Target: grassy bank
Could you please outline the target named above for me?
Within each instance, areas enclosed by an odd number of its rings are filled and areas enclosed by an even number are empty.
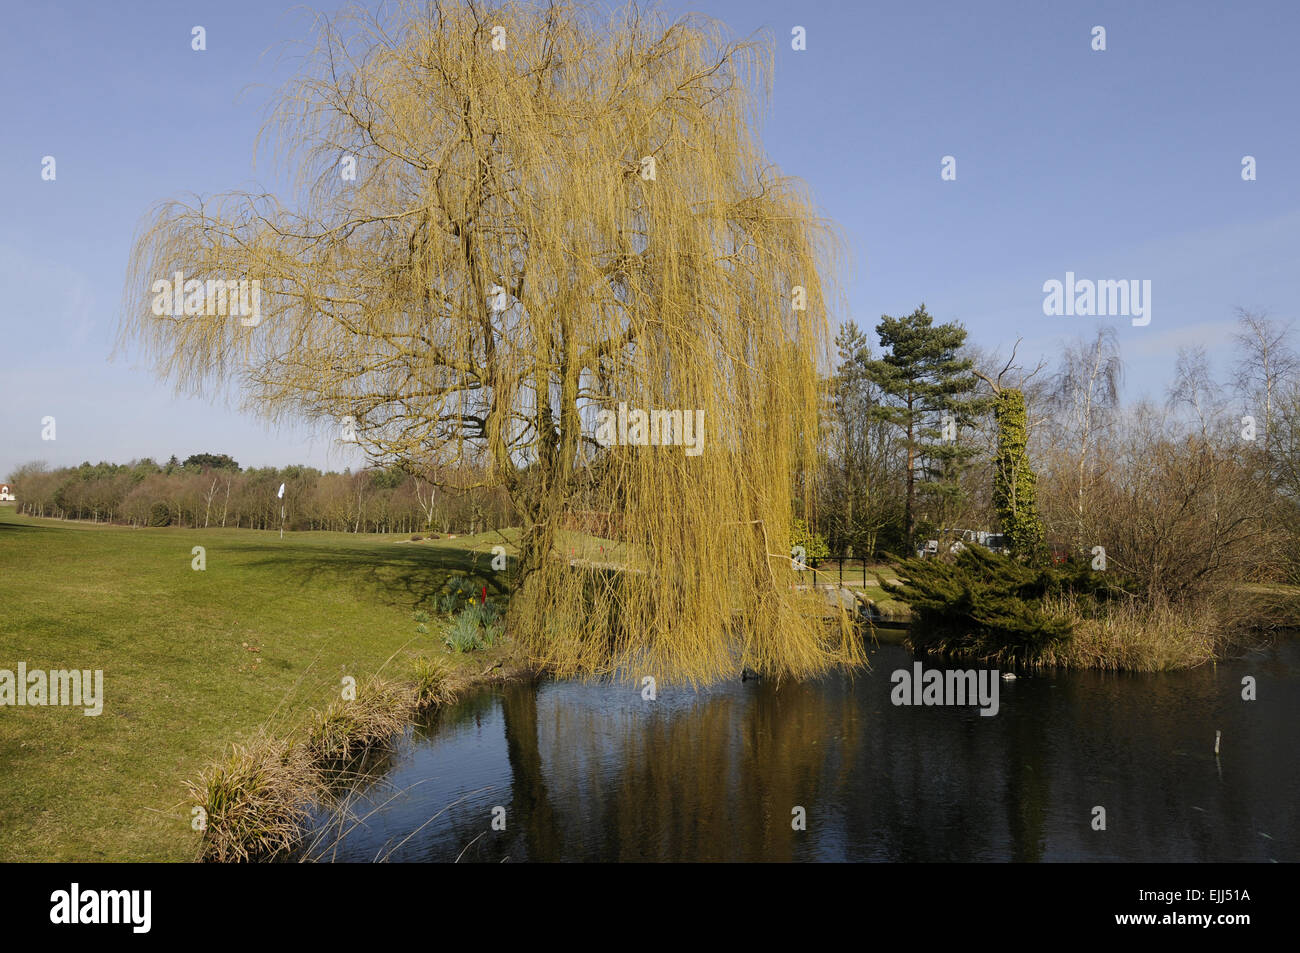
[[[464,576],[491,597],[504,598],[507,581],[488,566],[498,534],[404,543],[393,537],[327,533],[288,534],[243,530],[140,529],[25,518],[6,506],[0,516],[0,669],[103,669],[104,713],[86,718],[79,707],[0,707],[0,860],[188,860],[196,855],[200,835],[191,830],[185,783],[229,752],[229,745],[288,735],[305,724],[309,711],[338,698],[344,675],[361,682],[376,671],[395,681],[414,684],[420,657],[444,659],[457,679],[472,680],[495,662],[514,663],[508,644],[460,655],[446,650],[436,600],[452,576]],[[205,546],[206,570],[191,569],[193,546]],[[425,633],[417,632],[416,611],[428,613]]]
[[[246,745],[236,744],[186,785],[191,812],[202,811],[203,827],[197,856],[204,861],[229,862],[270,859],[299,848],[310,809],[335,805],[340,796],[346,801],[350,784],[365,775],[354,768],[359,756],[390,745],[419,714],[451,702],[469,679],[456,675],[443,659],[418,656],[413,666],[414,682],[371,676],[356,685],[348,698],[339,697],[320,708],[311,708],[305,723],[294,728],[284,738],[265,733]]]

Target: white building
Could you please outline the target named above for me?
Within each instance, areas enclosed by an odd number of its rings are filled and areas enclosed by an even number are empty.
[[[15,497],[12,492],[10,486],[6,484],[0,484],[0,502],[9,501],[15,501]]]

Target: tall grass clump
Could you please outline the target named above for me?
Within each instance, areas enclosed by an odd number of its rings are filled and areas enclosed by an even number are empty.
[[[1052,646],[1035,661],[1040,668],[1054,666],[1147,672],[1156,672],[1196,666],[1221,658],[1231,641],[1235,627],[1231,609],[1211,600],[1174,601],[1164,598],[1141,600],[1134,598],[1114,599],[1100,606],[1069,592],[1045,597],[1044,604],[1048,611],[1073,619],[1073,636],[1066,642]]]
[[[415,659],[413,663],[415,682],[415,707],[421,711],[451,703],[456,695],[451,672],[445,663],[437,659],[421,656]]]
[[[301,828],[320,778],[309,753],[300,744],[261,737],[249,746],[233,745],[229,751],[200,774],[197,780],[185,782],[190,803],[202,808],[206,815],[200,845],[200,860],[217,862],[236,862],[271,859],[293,849],[301,838]]]
[[[314,756],[324,759],[345,759],[365,749],[386,743],[406,726],[415,706],[413,694],[403,686],[372,676],[356,686],[356,698],[352,700],[336,699],[322,709],[313,709],[309,718],[306,744]]]

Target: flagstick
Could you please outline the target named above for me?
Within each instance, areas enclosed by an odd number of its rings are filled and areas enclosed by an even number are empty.
[[[283,540],[283,530],[285,515],[285,508],[282,501],[281,510],[281,516],[280,539]],[[283,498],[285,490],[285,484],[282,482],[276,496],[283,501]]]

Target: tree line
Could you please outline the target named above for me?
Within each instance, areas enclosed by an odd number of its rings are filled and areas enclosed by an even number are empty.
[[[1251,581],[1300,580],[1300,358],[1294,326],[1262,314],[1238,310],[1227,378],[1216,378],[1205,346],[1178,350],[1174,379],[1164,395],[1123,402],[1124,363],[1113,327],[1066,344],[1055,364],[1028,368],[970,344],[960,324],[938,324],[923,305],[905,318],[882,317],[877,350],[853,321],[843,326],[836,339],[837,364],[830,378],[823,431],[822,476],[814,488],[817,530],[826,536],[832,556],[912,555],[926,539],[939,538],[941,553],[957,540],[947,529],[983,529],[1012,535],[1023,557],[1032,547],[1057,560],[1103,559],[1148,594],[1183,595]]]
[[[148,458],[121,464],[84,462],[80,466],[52,468],[39,461],[15,469],[10,480],[21,512],[34,516],[116,523],[140,527],[242,528],[275,529],[281,525],[281,508],[285,529],[385,533],[476,533],[517,523],[509,498],[499,489],[476,487],[481,477],[470,470],[417,476],[394,467],[328,473],[306,466],[242,468],[229,455],[203,453],[161,465]],[[278,497],[280,484],[285,486],[283,498]]]

